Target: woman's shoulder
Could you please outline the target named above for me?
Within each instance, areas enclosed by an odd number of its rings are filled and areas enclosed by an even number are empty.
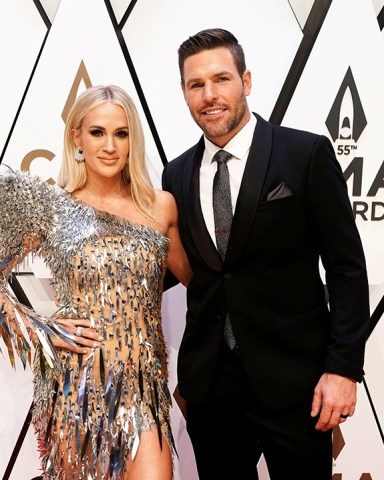
[[[33,239],[38,243],[44,238],[53,224],[56,200],[58,193],[57,189],[37,176],[33,176],[26,172],[11,169],[2,165],[0,169],[0,246],[0,257],[5,258],[17,249],[24,245],[25,241]]]
[[[174,224],[177,220],[177,209],[176,202],[172,194],[168,192],[159,189],[155,189],[156,200],[155,203],[155,220],[159,223],[168,227]]]
[[[30,224],[34,221],[44,223],[52,214],[52,209],[59,194],[60,189],[56,186],[49,184],[36,175],[31,175],[29,172],[13,169],[1,164],[0,173],[0,210],[8,219],[11,224],[15,218],[24,218],[26,222]],[[1,221],[7,223],[6,218]]]
[[[30,172],[17,169],[12,169],[10,166],[2,164],[0,170],[0,183],[6,187],[11,188],[15,190],[25,191],[33,190],[52,191],[52,194],[55,189],[54,187],[37,175],[32,175]]]
[[[176,202],[174,196],[170,193],[166,191],[158,189],[155,189],[156,200],[155,203],[155,212],[161,212],[168,217],[172,217],[177,216],[177,207]]]
[[[175,205],[175,201],[174,196],[169,192],[164,190],[158,189],[154,189],[155,193],[156,203],[168,206]]]

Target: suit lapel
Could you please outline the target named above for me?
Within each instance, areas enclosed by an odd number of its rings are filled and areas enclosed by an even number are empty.
[[[269,161],[272,147],[272,126],[257,114],[257,123],[254,134],[238,197],[229,240],[225,263],[228,266],[232,265],[241,255],[249,239],[250,231],[253,223]]]
[[[191,150],[189,156],[186,161],[183,180],[184,204],[184,212],[192,239],[195,244],[195,248],[204,261],[211,269],[222,271],[222,262],[205,224],[200,202],[199,171],[205,146],[203,136],[194,149]]]

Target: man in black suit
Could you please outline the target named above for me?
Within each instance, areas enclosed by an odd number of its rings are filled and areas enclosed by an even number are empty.
[[[192,116],[204,133],[199,142],[164,167],[163,188],[174,194],[179,210],[180,234],[194,274],[187,291],[187,322],[179,352],[178,367],[179,390],[187,405],[187,427],[193,446],[201,480],[239,480],[258,479],[256,466],[260,453],[264,454],[271,480],[329,480],[332,476],[332,428],[354,414],[356,400],[356,382],[362,381],[364,352],[369,320],[368,286],[364,254],[351,209],[345,181],[329,140],[325,136],[272,125],[249,110],[246,98],[251,90],[251,74],[246,68],[243,50],[231,33],[221,29],[209,29],[188,38],[179,48],[179,63],[183,93]],[[216,194],[224,205],[224,186],[215,194],[213,186],[217,168],[215,153],[223,149],[229,153],[225,159],[233,217],[228,243],[222,248],[222,236],[228,230],[220,222],[226,214],[212,205]],[[326,290],[319,272],[320,258],[326,273]]]

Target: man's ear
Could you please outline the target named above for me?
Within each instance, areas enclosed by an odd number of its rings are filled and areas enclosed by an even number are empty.
[[[245,96],[247,96],[251,93],[252,83],[251,73],[250,70],[246,70],[243,75],[243,79],[244,91]]]
[[[186,88],[184,83],[182,79],[180,82],[180,83],[182,90],[185,101],[187,101],[186,96]]]

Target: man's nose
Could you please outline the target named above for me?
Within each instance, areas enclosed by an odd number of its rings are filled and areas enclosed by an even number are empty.
[[[212,83],[206,83],[204,86],[203,95],[205,100],[207,101],[211,101],[217,98],[217,90],[216,86]]]

